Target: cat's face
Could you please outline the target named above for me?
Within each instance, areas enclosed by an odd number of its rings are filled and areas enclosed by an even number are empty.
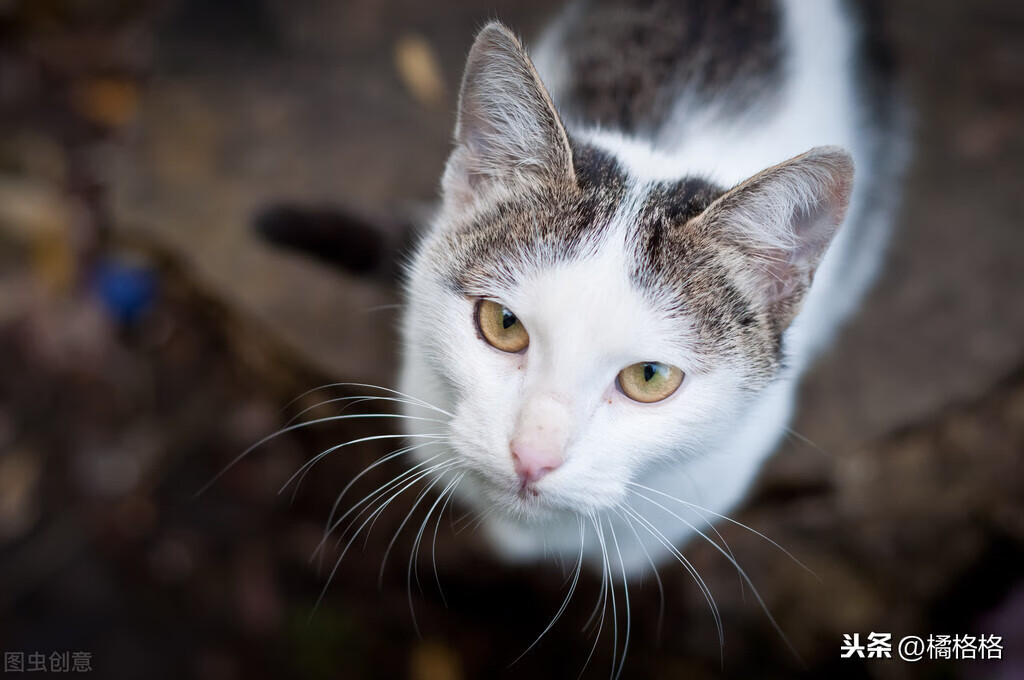
[[[642,472],[701,455],[743,417],[745,405],[777,375],[783,362],[783,335],[845,210],[852,170],[846,153],[821,148],[766,171],[728,191],[696,179],[644,183],[626,175],[610,155],[570,139],[518,42],[501,28],[485,29],[471,53],[463,86],[456,148],[445,174],[443,208],[412,262],[404,327],[407,390],[449,412],[447,452],[467,474],[481,504],[531,519],[614,507]]]
[[[613,505],[625,495],[625,484],[643,468],[688,455],[696,455],[746,399],[751,378],[740,361],[710,360],[698,327],[705,321],[661,308],[630,279],[631,261],[610,232],[592,251],[568,257],[551,252],[553,261],[521,259],[507,252],[508,276],[490,277],[481,273],[455,290],[441,267],[426,274],[433,279],[407,322],[417,326],[409,334],[444,388],[442,407],[454,414],[450,424],[451,450],[472,471],[470,476],[491,502],[519,515],[542,516],[552,511],[597,509]],[[527,252],[545,249],[541,242],[526,242]],[[515,455],[542,459],[516,462]],[[451,253],[451,243],[437,246]],[[498,225],[479,226],[483,229],[501,229]]]

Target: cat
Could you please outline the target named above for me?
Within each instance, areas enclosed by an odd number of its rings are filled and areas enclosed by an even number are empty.
[[[400,382],[418,469],[441,476],[438,486],[481,515],[481,531],[502,558],[524,563],[562,552],[628,579],[679,555],[678,549],[740,503],[764,462],[787,431],[801,375],[856,307],[879,267],[899,197],[899,180],[909,146],[900,88],[885,67],[885,54],[847,6],[833,0],[592,0],[569,5],[547,29],[531,58],[512,30],[494,21],[480,30],[468,56],[461,85],[453,149],[443,174],[440,205],[409,260],[401,325],[403,352]]]

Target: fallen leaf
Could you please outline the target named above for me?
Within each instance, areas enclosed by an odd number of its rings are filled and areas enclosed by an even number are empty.
[[[94,123],[104,126],[114,128],[122,126],[133,118],[137,110],[139,97],[138,88],[134,82],[125,78],[102,77],[88,79],[76,84],[71,91],[72,103],[75,109],[84,117]]]
[[[41,237],[65,236],[73,223],[74,208],[61,191],[45,183],[0,175],[0,232],[20,242],[29,243]]]
[[[408,34],[401,37],[397,42],[394,49],[394,56],[396,68],[403,83],[412,96],[422,105],[429,108],[436,108],[443,100],[446,88],[443,75],[435,52],[428,42],[420,35]]]
[[[415,680],[459,680],[463,677],[460,661],[455,651],[441,643],[433,642],[423,642],[414,648],[410,662],[410,679]]]
[[[42,465],[38,455],[33,450],[19,449],[8,452],[0,457],[0,542],[6,542],[17,538],[32,528],[39,516],[38,487],[42,472]]]

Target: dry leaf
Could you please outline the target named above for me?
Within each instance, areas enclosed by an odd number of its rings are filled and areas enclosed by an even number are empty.
[[[77,83],[72,89],[72,102],[76,110],[84,117],[94,123],[108,127],[118,127],[130,121],[135,114],[138,107],[139,94],[138,89],[134,82],[124,78],[103,77],[90,79]]]
[[[74,210],[61,192],[43,183],[11,177],[0,177],[0,232],[17,241],[30,243],[39,238],[45,238],[66,236],[73,222]]]
[[[42,472],[42,466],[38,455],[29,449],[12,450],[0,457],[0,542],[5,542],[17,538],[32,528],[39,516],[39,508],[37,491]]]
[[[423,642],[414,648],[410,662],[410,677],[414,680],[460,680],[463,676],[459,659],[455,651],[445,645],[435,642]]]
[[[423,106],[431,108],[437,107],[443,101],[445,90],[445,81],[435,51],[423,37],[415,34],[408,34],[401,37],[397,42],[394,49],[394,56],[396,68],[403,83],[412,96]]]

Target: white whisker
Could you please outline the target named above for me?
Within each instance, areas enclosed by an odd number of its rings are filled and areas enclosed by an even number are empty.
[[[454,418],[453,414],[419,398],[394,389],[388,388],[381,386],[363,383],[356,383],[340,382],[322,386],[313,390],[308,391],[299,397],[300,398],[318,390],[333,387],[358,387],[375,389],[407,399],[412,403],[437,412],[450,418]]]
[[[340,449],[357,444],[388,439],[394,439],[417,438],[439,440],[446,440],[449,438],[444,435],[422,434],[385,434],[359,438],[330,447],[317,455],[305,463],[283,484],[277,493],[281,493],[298,477],[304,476],[305,472],[326,456]],[[338,418],[346,418],[351,416],[338,416]]]
[[[620,506],[629,514],[674,556],[684,567],[694,579],[711,610],[719,637],[722,660],[724,664],[724,632],[720,613],[711,591],[696,569],[668,539],[648,520],[636,511],[626,506]]]
[[[353,534],[337,559],[314,607],[314,611],[322,600],[342,561],[354,542],[369,523],[372,532],[372,523],[385,509],[392,502],[406,490],[434,472],[454,465],[453,461],[447,461],[422,471],[375,509],[358,528]],[[348,527],[342,534],[348,533]],[[357,521],[362,511],[353,522]]]
[[[366,512],[375,502],[398,486],[408,481],[408,478],[413,477],[420,479],[426,474],[444,464],[444,462],[436,464],[425,469],[419,469],[444,454],[438,454],[402,472],[367,495],[357,503],[352,506],[343,514],[339,516],[329,528],[314,551],[312,558],[325,547],[327,541],[330,536],[344,520],[361,506],[366,505],[360,512],[356,514],[352,521],[340,534],[335,547],[339,546],[344,537],[354,522]]]
[[[411,617],[414,629],[419,639],[421,635],[415,613],[411,588],[412,582],[412,575],[422,537],[425,529],[433,512],[462,477],[460,476],[448,483],[438,496],[433,505],[429,508],[411,547],[407,575],[407,591]],[[442,478],[446,470],[424,490],[420,497],[421,498]],[[388,552],[406,523],[402,522],[388,547]],[[387,555],[386,551],[381,567],[379,585],[382,584],[384,565]],[[406,522],[419,503],[418,498],[406,517]],[[418,567],[416,567],[416,583],[422,594],[422,587],[419,582]]]
[[[366,539],[368,540],[370,533],[384,508],[405,491],[435,473],[456,465],[454,461],[448,460],[425,468],[414,475],[405,479],[401,489],[396,492],[381,506],[374,511],[360,527],[356,534],[360,533],[365,525],[369,523]],[[339,535],[338,546],[343,536],[348,533],[352,525],[370,506],[368,504]],[[373,502],[377,501],[388,492],[377,495]]]
[[[417,417],[398,414],[351,414],[353,415],[335,416],[297,424],[283,428],[263,438],[243,451],[233,459],[219,472],[195,493],[195,497],[201,495],[239,462],[255,449],[272,440],[286,433],[328,421],[373,417],[383,417],[413,419],[422,419]],[[433,436],[431,435],[390,435],[391,437],[408,436]]]
[[[349,549],[362,530],[371,519],[382,511],[385,507],[408,487],[404,487],[376,510],[367,519],[359,528],[336,559],[333,567],[324,584],[307,621],[310,620],[324,598],[335,575]]]
[[[802,442],[805,443],[820,453],[827,456],[831,456],[831,454],[816,443],[797,431],[789,427],[784,427],[786,433],[796,438]]]
[[[585,630],[595,618],[600,608],[601,614],[600,620],[596,620],[596,632],[594,636],[594,642],[578,678],[582,677],[596,650],[603,628],[607,605],[607,583],[608,575],[607,552],[604,544],[603,525],[597,516],[592,513],[589,516],[597,534],[597,538],[601,548],[603,558],[602,563],[601,588],[595,608],[588,620],[584,625]]]
[[[309,395],[321,390],[339,387],[357,387],[375,389],[407,399],[410,403],[430,409],[449,417],[450,418],[454,417],[452,414],[436,406],[414,396],[389,388],[381,386],[363,383],[338,382],[326,384],[306,391],[293,399],[288,405],[289,406]]]
[[[617,679],[621,676],[625,664],[626,656],[628,650],[631,628],[631,619],[630,604],[628,592],[628,583],[625,565],[623,560],[622,555],[611,518],[609,518],[609,529],[611,533],[612,541],[616,551],[619,561],[623,579],[624,601],[625,611],[626,627],[624,637],[624,644],[618,670],[613,677]]]
[[[679,515],[656,501],[634,490],[633,493],[660,508],[685,524],[693,531],[703,538],[724,556],[731,561],[751,589],[760,606],[773,627],[796,658],[802,662],[802,658],[783,631],[771,613],[756,587],[745,571],[738,564],[723,548],[713,541],[705,534]]]
[[[446,608],[448,605],[441,583],[437,568],[436,555],[436,549],[437,533],[445,510],[454,496],[457,487],[464,477],[466,473],[462,473],[456,480],[438,514],[432,539],[431,552],[431,557],[433,568],[433,572],[440,596]]]
[[[689,507],[699,514],[703,512],[740,527],[754,534],[772,545],[783,553],[799,566],[813,576],[821,583],[821,579],[816,573],[794,556],[786,549],[775,541],[758,531],[734,519],[691,502],[680,499],[655,489],[633,482],[626,482],[630,485],[661,496]]]
[[[510,665],[514,665],[539,643],[542,638],[546,635],[560,618],[566,609],[570,601],[578,583],[582,568],[583,561],[585,528],[583,518],[579,516],[580,536],[580,547],[572,580],[567,593],[559,608],[551,620],[542,632],[537,637]]]
[[[333,403],[346,402],[350,402],[341,409],[338,414],[339,415],[349,408],[360,403],[371,401],[386,401],[395,403],[419,406],[420,405],[405,399],[393,397],[366,395],[355,395],[328,399],[306,407],[293,416],[286,422],[285,427],[287,427],[299,420],[302,416],[311,411],[328,405]],[[444,423],[448,421],[438,419],[432,419],[433,422]]]
[[[357,474],[343,489],[336,498],[331,510],[325,526],[325,530],[324,541],[329,536],[333,519],[342,499],[357,481],[373,469],[393,459],[417,449],[432,445],[443,443],[442,441],[429,441],[402,448],[380,458]],[[442,454],[438,454],[427,460],[432,460]]]
[[[654,561],[639,535],[629,516],[622,512],[620,507],[616,507],[616,512],[624,521],[631,530],[635,537],[638,544],[651,566],[659,592],[659,614],[656,635],[658,641],[660,641],[663,623],[665,607],[665,598],[663,585],[658,570]]]

